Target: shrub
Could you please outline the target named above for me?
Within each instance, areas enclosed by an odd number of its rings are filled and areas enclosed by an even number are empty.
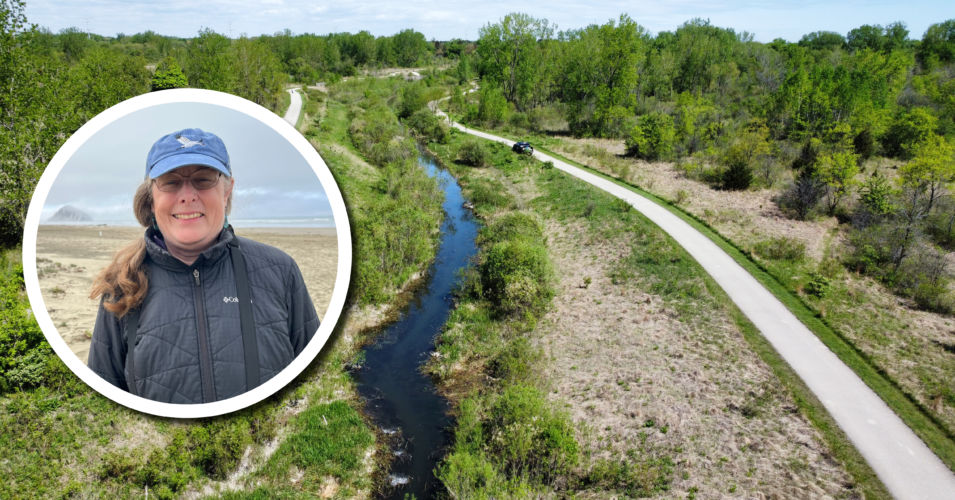
[[[25,296],[22,267],[19,263],[11,266],[7,262],[6,253],[0,259],[0,393],[16,389],[28,389],[42,385],[55,367],[50,361],[53,354],[32,314],[28,313],[29,306]]]
[[[819,203],[825,193],[825,184],[810,170],[803,170],[793,183],[783,191],[777,202],[783,212],[799,220],[806,220]]]
[[[579,449],[569,417],[550,407],[543,393],[536,389],[525,385],[516,384],[506,388],[492,403],[484,428],[489,453],[496,459],[508,476],[525,476],[544,483],[550,483],[568,473],[579,462]]]
[[[809,280],[803,288],[804,292],[812,296],[819,298],[823,298],[828,293],[830,285],[830,280],[820,274],[814,272],[810,273]]]
[[[430,141],[441,143],[447,143],[449,136],[449,127],[439,119],[436,115],[425,108],[416,111],[407,119],[406,123],[418,136]]]
[[[553,293],[550,283],[552,272],[550,263],[545,249],[540,245],[523,240],[506,240],[492,245],[485,254],[479,267],[484,294],[498,312],[503,314],[520,313],[533,315],[542,310]]]
[[[634,126],[626,140],[626,145],[628,154],[644,159],[653,160],[669,157],[673,149],[676,137],[676,130],[673,118],[667,114],[655,112],[642,115],[639,119],[636,126]]]
[[[782,260],[794,262],[802,260],[805,256],[806,247],[804,243],[794,238],[788,237],[776,237],[761,241],[754,246],[754,252],[762,257],[775,260]]]
[[[458,153],[458,162],[475,167],[485,167],[489,162],[489,154],[484,144],[477,140],[469,140],[460,146]]]
[[[534,242],[543,240],[543,231],[536,218],[532,215],[520,212],[515,212],[502,216],[489,225],[482,229],[480,236],[482,240],[492,243],[502,242],[507,240],[524,239],[528,241]]]
[[[514,383],[530,383],[536,376],[534,369],[536,362],[541,359],[541,351],[534,348],[526,337],[518,337],[513,340],[496,356],[489,363],[487,368],[488,374],[494,378]]]

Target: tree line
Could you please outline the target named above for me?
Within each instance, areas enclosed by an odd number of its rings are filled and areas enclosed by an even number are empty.
[[[26,211],[35,185],[50,158],[70,134],[99,112],[130,97],[155,90],[190,86],[232,93],[274,110],[284,105],[284,85],[289,82],[333,81],[367,67],[410,66],[433,62],[437,45],[426,41],[423,34],[407,29],[393,36],[375,37],[365,31],[356,34],[294,35],[287,31],[270,36],[230,38],[207,28],[192,38],[169,37],[152,32],[106,37],[70,28],[54,33],[27,23],[24,0],[0,0],[0,179],[0,245],[8,247],[19,243]],[[441,55],[461,51],[461,42],[438,45]]]
[[[650,161],[672,160],[689,175],[720,189],[772,188],[779,191],[777,201],[784,212],[799,220],[822,215],[837,216],[851,228],[848,266],[872,274],[926,308],[953,311],[944,253],[955,248],[955,205],[948,193],[955,178],[955,19],[931,25],[919,40],[912,39],[904,23],[859,26],[845,35],[826,31],[810,32],[795,43],[777,39],[769,43],[756,42],[751,35],[696,19],[654,36],[625,14],[604,24],[559,32],[546,20],[515,12],[482,28],[473,54],[463,56],[458,69],[462,86],[451,101],[451,110],[473,122],[540,133],[555,132],[625,140],[627,154]],[[471,76],[479,78],[479,90],[467,96],[463,93]]]

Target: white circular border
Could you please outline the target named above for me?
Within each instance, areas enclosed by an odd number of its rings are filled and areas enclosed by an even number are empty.
[[[259,105],[231,94],[201,89],[173,89],[136,96],[113,106],[94,117],[68,138],[49,163],[38,182],[27,213],[22,249],[25,285],[33,312],[49,344],[71,371],[97,392],[122,405],[152,415],[179,418],[202,418],[233,412],[255,404],[284,387],[311,363],[326,343],[339,319],[344,306],[351,272],[352,250],[350,227],[343,198],[336,182],[324,161],[312,145],[290,124],[281,117]],[[242,113],[268,126],[287,140],[302,156],[314,171],[325,191],[332,209],[337,232],[338,254],[337,274],[329,306],[317,332],[302,352],[285,369],[257,388],[226,400],[199,404],[175,404],[159,402],[133,395],[111,384],[88,368],[72,351],[57,330],[46,308],[39,285],[36,262],[36,243],[41,211],[54,181],[67,162],[86,141],[115,120],[144,109],[171,103],[199,103],[217,105]]]

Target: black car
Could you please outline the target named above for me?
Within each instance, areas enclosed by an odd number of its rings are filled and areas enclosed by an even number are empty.
[[[520,141],[515,143],[512,147],[512,151],[522,154],[532,155],[534,150],[532,146],[528,142],[524,141]]]

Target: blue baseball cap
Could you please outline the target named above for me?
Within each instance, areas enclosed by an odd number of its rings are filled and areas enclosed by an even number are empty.
[[[231,168],[228,153],[222,140],[216,135],[197,128],[189,128],[165,135],[153,144],[147,156],[146,169],[146,177],[152,179],[178,168],[190,165],[200,165],[214,168],[231,178]]]

